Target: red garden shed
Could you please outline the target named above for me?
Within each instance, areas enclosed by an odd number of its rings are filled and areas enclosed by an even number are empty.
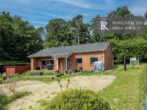
[[[3,68],[3,72],[5,72],[7,76],[16,74],[17,73],[21,74],[22,73],[26,71],[30,70],[30,65],[22,64],[5,64],[1,65]]]

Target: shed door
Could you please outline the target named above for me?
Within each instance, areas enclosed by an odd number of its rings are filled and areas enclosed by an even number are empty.
[[[14,75],[15,73],[15,67],[6,67],[6,74],[9,75]]]

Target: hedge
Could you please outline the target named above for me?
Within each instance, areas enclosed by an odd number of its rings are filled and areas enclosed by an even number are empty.
[[[112,51],[114,58],[114,63],[123,63],[123,60],[124,54],[127,58],[127,63],[129,63],[129,59],[132,57],[139,57],[140,61],[142,62],[146,62],[147,60],[147,40],[141,39],[125,40],[116,40],[112,39],[114,40],[110,40],[110,44],[111,44]]]

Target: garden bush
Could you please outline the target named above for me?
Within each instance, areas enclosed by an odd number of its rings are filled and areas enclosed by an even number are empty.
[[[3,80],[3,78],[0,72],[0,84],[2,84]]]
[[[46,109],[44,110],[111,110],[109,104],[99,97],[98,94],[92,91],[88,90],[83,90],[79,89],[81,90],[75,89],[77,90],[67,90],[63,92],[60,93],[55,97],[48,103]]]

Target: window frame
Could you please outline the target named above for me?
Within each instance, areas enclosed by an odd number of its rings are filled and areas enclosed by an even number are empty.
[[[76,65],[82,65],[83,61],[82,62],[82,57],[77,57],[76,60]],[[81,63],[77,63],[78,58],[79,59],[81,59]]]
[[[91,56],[90,59],[90,65],[94,65],[94,62],[96,62],[96,61],[92,62],[91,59],[93,58],[97,58],[97,60],[98,62],[98,56]]]

